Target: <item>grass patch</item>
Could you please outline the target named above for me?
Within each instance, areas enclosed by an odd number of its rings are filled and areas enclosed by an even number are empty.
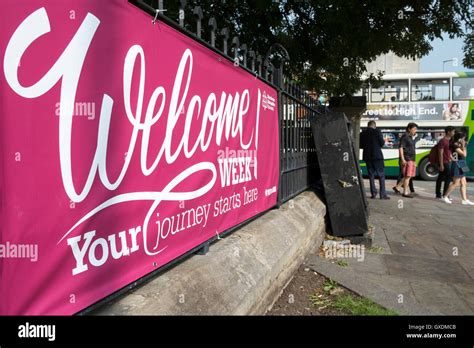
[[[331,307],[348,313],[352,315],[382,316],[388,316],[399,315],[395,311],[384,308],[367,298],[356,298],[347,294],[345,294],[338,297],[331,302]]]
[[[324,309],[341,314],[368,316],[394,316],[399,314],[395,311],[384,308],[368,298],[363,298],[356,295],[343,288],[335,281],[329,278],[326,278],[322,285],[323,292],[317,293],[317,292],[309,296],[310,303],[319,310],[323,310]]]
[[[330,304],[330,300],[326,297],[321,296],[323,295],[318,295],[314,294],[310,296],[309,299],[313,306],[319,307],[322,306],[327,306]]]
[[[338,287],[338,283],[335,281],[331,279],[326,279],[323,285],[323,289],[325,292],[329,292],[334,289],[336,289]]]
[[[341,267],[347,267],[348,265],[347,261],[343,260],[339,260],[335,263]]]
[[[368,251],[372,253],[379,253],[383,251],[384,249],[383,247],[377,246],[373,246],[369,248]]]

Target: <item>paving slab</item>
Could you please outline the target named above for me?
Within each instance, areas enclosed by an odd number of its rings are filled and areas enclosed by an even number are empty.
[[[404,234],[404,231],[395,229],[389,227],[385,227],[381,229],[389,243],[392,241],[399,242],[408,242],[407,239]]]
[[[474,280],[474,261],[472,257],[464,257],[460,256],[458,261],[462,268],[468,273],[472,280],[473,278]]]
[[[471,314],[474,314],[474,284],[453,284],[453,288],[457,291],[458,296],[466,303],[468,304],[471,311]]]
[[[458,291],[451,286],[443,282],[441,282],[419,279],[417,280],[410,280],[410,285],[412,288],[416,298],[419,303],[427,307],[435,307],[439,309],[441,313],[451,315],[470,315],[474,314],[468,303],[460,296]]]
[[[394,297],[389,299],[391,307],[389,308],[393,309],[399,313],[404,313],[404,304],[409,304],[418,303],[411,286],[409,280],[403,278],[390,275],[377,274],[373,273],[365,273],[364,276],[366,278],[370,281],[377,284],[383,284],[384,288],[388,288],[391,290],[391,294],[395,295]],[[423,308],[425,312],[421,312],[418,314],[428,314],[427,309]]]
[[[384,254],[380,254],[372,253],[365,251],[364,259],[350,258],[346,258],[344,259],[348,264],[347,268],[357,273],[370,273],[379,274],[383,275],[388,273],[388,269],[385,263]]]
[[[409,256],[405,255],[384,255],[385,261],[390,274],[410,278],[436,280],[443,282],[469,282],[470,278],[468,274],[461,266],[458,262],[442,259]]]
[[[391,241],[389,243],[393,255],[404,255],[413,256],[413,255],[434,258],[438,257],[439,255],[434,248],[430,247],[425,244],[411,242],[408,236],[408,243],[403,243],[399,242]]]
[[[377,252],[381,254],[390,254],[392,253],[390,247],[387,236],[384,232],[385,231],[380,231],[374,230],[374,234],[372,246],[373,248],[377,248]]]

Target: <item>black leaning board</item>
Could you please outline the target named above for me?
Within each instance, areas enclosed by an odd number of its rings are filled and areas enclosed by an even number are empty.
[[[343,113],[335,112],[331,112],[317,116],[311,123],[312,130],[324,187],[327,208],[333,235],[338,236],[345,236],[362,235],[368,231],[368,218],[367,205],[363,183],[358,163],[358,158],[356,159],[352,140],[348,130],[348,121]]]

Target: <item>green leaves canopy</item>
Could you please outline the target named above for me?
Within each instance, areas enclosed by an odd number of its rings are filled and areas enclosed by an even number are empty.
[[[279,1],[235,0],[208,1],[190,0],[186,2],[186,28],[195,32],[195,22],[192,18],[192,12],[195,6],[201,6],[204,14],[202,25],[204,38],[208,40],[209,34],[207,24],[209,17],[216,17],[219,32],[222,27],[229,27],[229,47],[233,35],[239,36],[240,42],[264,55],[270,46],[276,42],[281,43],[290,53],[290,61],[285,67],[286,73],[308,89],[322,90],[336,96],[356,91],[361,85],[360,79],[365,70],[366,62],[373,60],[379,55],[391,51],[400,56],[411,58],[418,58],[428,53],[431,49],[430,41],[447,33],[451,37],[464,37],[464,57],[459,57],[467,67],[474,68],[474,35],[473,31],[474,7],[471,0],[334,0]],[[175,21],[178,17],[179,1],[165,1],[166,15]],[[222,39],[218,34],[216,42],[218,47],[222,47]],[[146,1],[156,8],[157,0]],[[378,77],[370,75],[370,80]]]

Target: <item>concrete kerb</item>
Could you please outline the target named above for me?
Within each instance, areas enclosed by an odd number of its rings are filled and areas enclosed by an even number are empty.
[[[324,217],[327,209],[314,192],[306,191],[294,198],[277,209],[268,212],[227,237],[213,244],[206,255],[194,255],[124,296],[93,311],[91,315],[229,315],[264,314],[274,303],[287,283],[308,254],[317,250],[323,241],[325,233]]]

